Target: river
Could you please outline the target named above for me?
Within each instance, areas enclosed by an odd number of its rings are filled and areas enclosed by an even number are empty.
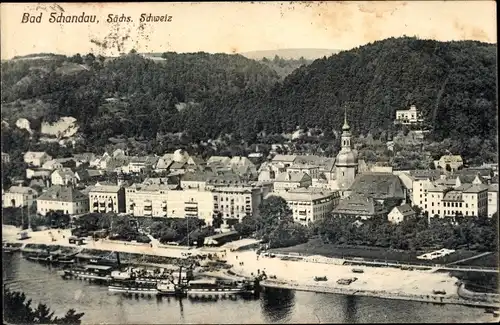
[[[154,298],[129,298],[109,293],[106,287],[75,280],[63,280],[56,273],[56,269],[26,260],[18,253],[13,254],[3,254],[3,275],[11,290],[23,291],[34,304],[45,303],[54,311],[56,316],[64,314],[68,309],[73,308],[78,312],[85,312],[81,322],[88,324],[113,324],[218,323],[360,323],[384,322],[399,323],[430,322],[475,322],[492,319],[491,315],[485,313],[483,309],[451,305],[434,305],[426,303],[389,300],[370,297],[357,297],[329,294],[324,294],[275,289],[266,289],[259,298],[251,300],[194,301],[189,299],[165,298],[158,300]]]

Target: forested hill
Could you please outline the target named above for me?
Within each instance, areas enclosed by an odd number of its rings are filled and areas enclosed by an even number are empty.
[[[120,135],[150,139],[161,133],[187,131],[190,140],[197,141],[229,133],[253,142],[258,132],[277,133],[295,130],[297,126],[308,127],[319,127],[324,130],[339,129],[343,119],[343,105],[347,103],[349,120],[355,134],[366,134],[391,127],[397,109],[405,109],[413,104],[423,111],[424,118],[436,138],[468,139],[474,136],[496,142],[496,49],[494,45],[471,41],[457,42],[442,42],[406,38],[388,39],[320,59],[297,69],[281,81],[276,72],[266,65],[239,55],[196,53],[185,54],[165,53],[162,60],[150,60],[134,53],[112,59],[92,55],[26,60],[13,60],[2,63],[2,118],[11,121],[16,117],[40,117],[47,121],[62,116],[76,117],[89,146],[100,146],[108,143],[108,138]]]
[[[328,58],[318,59],[310,65],[297,69],[279,85],[270,91],[266,98],[252,98],[244,111],[248,111],[245,122],[254,117],[256,127],[261,125],[268,131],[294,130],[297,125],[324,128],[339,128],[342,124],[343,114],[342,105],[347,104],[350,123],[356,133],[366,133],[371,130],[388,128],[393,122],[396,109],[407,109],[413,104],[422,110],[425,120],[433,131],[433,135],[439,139],[450,137],[466,139],[476,135],[482,138],[496,138],[496,116],[497,112],[496,91],[496,46],[473,41],[453,42],[442,42],[409,38],[391,38],[337,54]],[[260,107],[259,115],[251,111],[251,107]]]
[[[23,117],[27,118],[36,117],[51,121],[61,116],[72,116],[77,118],[85,137],[92,142],[99,140],[100,145],[107,141],[108,137],[122,134],[128,137],[137,137],[154,138],[156,133],[175,132],[186,129],[185,120],[192,122],[190,111],[202,107],[215,100],[229,96],[236,96],[246,90],[264,93],[281,78],[270,68],[240,55],[210,54],[200,52],[186,54],[164,53],[163,60],[151,60],[134,53],[117,58],[96,57],[92,54],[61,59],[14,60],[2,63],[2,117],[12,123],[16,118]],[[207,120],[201,121],[194,120],[196,127],[209,127],[215,130],[218,121]],[[25,116],[19,116],[20,109]]]

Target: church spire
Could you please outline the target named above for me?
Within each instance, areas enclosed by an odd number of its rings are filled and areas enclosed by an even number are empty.
[[[343,131],[349,131],[350,129],[350,128],[347,122],[347,105],[344,105],[344,124],[342,128]]]

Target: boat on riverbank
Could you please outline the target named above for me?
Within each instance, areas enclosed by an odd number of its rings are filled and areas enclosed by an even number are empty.
[[[4,243],[2,246],[2,252],[7,253],[11,253],[18,252],[21,250],[21,246],[23,245],[12,243]]]
[[[212,298],[217,299],[221,297],[229,297],[237,295],[246,294],[253,294],[255,290],[253,283],[246,281],[229,281],[214,279],[203,279],[199,280],[189,281],[186,291],[189,298]]]
[[[169,281],[163,281],[154,285],[146,284],[140,284],[133,282],[126,282],[128,283],[120,282],[116,282],[108,286],[108,291],[118,293],[132,294],[149,295],[147,296],[155,295],[159,296],[178,295],[183,295],[185,292],[185,287],[181,285],[177,285]]]
[[[112,281],[111,273],[113,269],[113,266],[103,265],[98,265],[89,264],[82,266],[77,266],[70,269],[66,269],[58,271],[58,273],[62,278],[67,279],[73,278],[85,280],[99,281],[108,282]]]

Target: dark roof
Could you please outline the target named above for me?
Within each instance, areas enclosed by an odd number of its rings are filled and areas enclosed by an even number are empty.
[[[220,172],[214,173],[208,176],[207,183],[214,185],[231,185],[238,184],[242,183],[241,177],[237,174],[233,172],[230,171],[226,172]]]
[[[415,214],[415,212],[411,207],[409,204],[405,204],[400,206],[394,207],[404,216],[409,216]]]
[[[403,185],[399,177],[390,173],[365,173],[357,176],[354,181],[350,189],[354,193],[372,197],[376,199],[387,199],[392,198],[405,199],[405,194]]]
[[[50,188],[37,199],[42,200],[52,201],[69,202],[73,202],[82,200],[87,197],[79,191],[71,187],[58,185],[55,185]]]
[[[387,212],[381,204],[376,201],[372,197],[368,197],[360,194],[352,194],[348,198],[340,200],[338,206],[334,209],[333,213],[341,214],[354,215],[366,215],[373,216],[385,213]]]
[[[184,167],[187,163],[183,162],[173,162],[169,167],[170,170],[175,169],[183,169]]]

